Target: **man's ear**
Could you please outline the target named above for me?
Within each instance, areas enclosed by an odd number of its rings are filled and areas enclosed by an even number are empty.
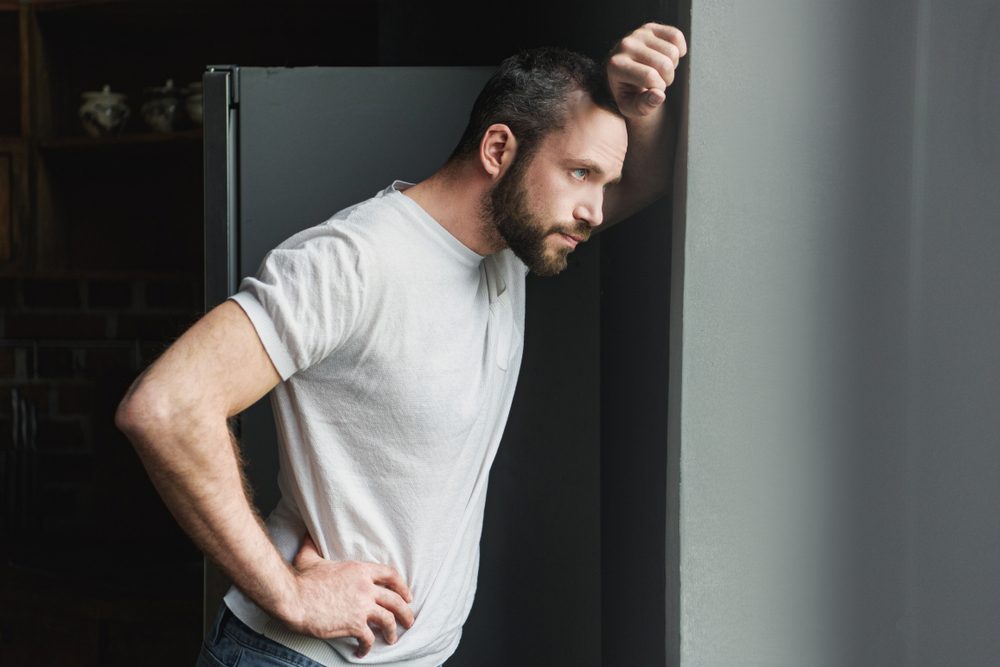
[[[513,133],[507,125],[498,123],[490,126],[486,131],[480,144],[479,157],[483,169],[494,179],[498,178],[509,166],[514,159],[517,147],[517,142]]]

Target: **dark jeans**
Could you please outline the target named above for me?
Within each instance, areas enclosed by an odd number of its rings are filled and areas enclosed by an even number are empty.
[[[221,604],[213,626],[204,642],[195,667],[322,667],[319,663],[268,638],[254,631],[233,615],[225,604]]]
[[[254,631],[237,618],[223,602],[220,606],[213,626],[204,642],[195,667],[323,667],[319,663],[268,638]]]

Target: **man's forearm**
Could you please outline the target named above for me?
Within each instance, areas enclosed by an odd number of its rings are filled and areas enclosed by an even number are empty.
[[[131,386],[115,414],[115,423],[132,441],[151,479],[173,516],[203,552],[220,566],[228,577],[266,612],[293,631],[321,638],[356,637],[361,655],[370,649],[375,639],[370,623],[380,627],[387,642],[395,642],[397,621],[410,628],[415,619],[407,604],[413,599],[405,580],[389,565],[325,559],[308,535],[290,566],[272,544],[244,489],[242,469],[226,420],[259,400],[281,380],[252,324],[239,305],[228,300],[207,313],[165,351]]]
[[[640,118],[630,118],[626,120],[629,144],[624,164],[622,181],[610,191],[606,199],[605,212],[605,222],[598,229],[603,230],[630,216],[666,194],[671,185],[675,148],[675,126],[672,113],[665,102],[654,114]]]
[[[167,419],[131,414],[127,408],[120,411],[119,425],[133,443],[154,485],[175,518],[199,548],[220,567],[231,580],[263,609],[280,618],[284,616],[288,604],[294,597],[294,575],[270,540],[244,489],[241,465],[225,418],[194,414],[174,415]]]
[[[623,184],[626,188],[628,200],[633,210],[637,210],[666,194],[671,182],[675,153],[675,125],[672,112],[666,102],[654,116],[627,120],[629,146],[623,171],[627,176],[623,176]]]

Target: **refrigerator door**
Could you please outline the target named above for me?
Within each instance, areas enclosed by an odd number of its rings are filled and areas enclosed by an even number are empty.
[[[464,129],[475,97],[494,67],[247,68],[212,67],[204,75],[206,258],[206,310],[233,294],[241,278],[255,273],[266,252],[299,230],[320,223],[344,207],[370,197],[396,179],[417,182],[432,174],[447,158]],[[570,269],[556,280],[529,278],[525,351],[518,391],[491,477],[481,555],[479,591],[458,652],[448,663],[485,665],[504,654],[513,633],[544,662],[546,656],[585,665],[600,657],[599,279],[597,242],[592,242],[572,253]],[[258,508],[266,515],[277,501],[275,428],[269,402],[264,399],[242,414],[240,436]],[[206,567],[206,619],[212,619],[226,582],[213,568]],[[551,639],[574,634],[572,648]],[[525,630],[523,618],[545,618]]]

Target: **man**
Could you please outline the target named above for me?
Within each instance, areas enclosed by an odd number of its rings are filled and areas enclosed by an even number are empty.
[[[199,658],[199,665],[346,664],[439,665],[455,651],[473,600],[487,478],[507,418],[521,357],[526,272],[552,276],[566,267],[567,255],[594,232],[656,199],[668,184],[673,134],[664,94],[687,47],[682,33],[668,25],[646,24],[620,40],[604,69],[580,55],[552,48],[529,51],[507,58],[476,100],[466,132],[446,165],[415,186],[398,181],[375,196],[291,237],[267,254],[256,276],[244,278],[238,293],[205,315],[136,380],[119,407],[115,421],[133,442],[154,484],[181,525],[234,582]],[[227,422],[271,390],[280,443],[280,502],[264,526],[250,504]]]

